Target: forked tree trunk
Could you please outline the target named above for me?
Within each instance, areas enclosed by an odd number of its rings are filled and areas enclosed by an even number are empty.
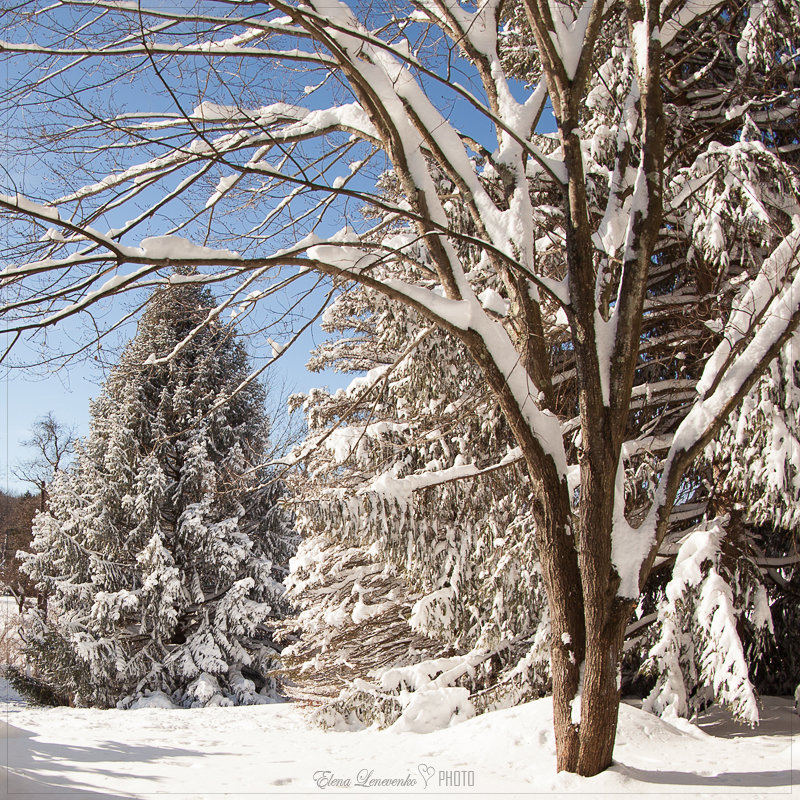
[[[598,427],[593,438],[603,442],[603,451],[593,468],[586,465],[580,521],[573,514],[568,487],[534,435],[502,373],[489,355],[481,338],[461,333],[461,337],[486,377],[522,450],[532,483],[533,516],[536,522],[538,555],[548,600],[551,628],[551,663],[554,725],[558,770],[593,776],[611,764],[619,704],[618,671],[622,640],[632,604],[616,596],[619,581],[611,566],[611,536],[615,467],[603,469],[603,463],[614,462],[614,446],[610,447]],[[582,697],[579,724],[575,702],[580,687]]]
[[[553,708],[558,770],[593,776],[611,766],[620,700],[619,673],[625,627],[635,604],[631,601],[611,596],[601,607],[584,609],[584,595],[570,572],[556,569],[554,573],[545,568],[544,573],[552,624],[551,663],[553,690]],[[542,555],[543,568],[553,559]],[[599,625],[587,624],[587,620],[602,620]]]

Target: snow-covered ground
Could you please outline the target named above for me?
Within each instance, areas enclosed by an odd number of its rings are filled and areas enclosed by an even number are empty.
[[[491,793],[610,796],[709,794],[749,798],[791,794],[800,777],[800,744],[791,745],[796,719],[790,698],[764,698],[762,726],[754,730],[734,726],[720,711],[707,714],[696,728],[686,723],[681,730],[630,705],[622,706],[614,767],[592,780],[555,773],[550,701],[546,699],[468,720],[453,727],[426,734],[386,731],[324,732],[306,723],[301,706],[291,704],[186,710],[149,708],[130,711],[26,707],[5,684],[2,691],[6,736],[7,790],[11,798],[163,798],[263,797],[286,792],[296,796],[438,794],[458,795]],[[0,797],[6,788],[5,777],[0,782]]]

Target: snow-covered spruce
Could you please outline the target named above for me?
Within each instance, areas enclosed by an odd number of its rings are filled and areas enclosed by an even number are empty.
[[[178,346],[214,305],[210,294],[193,287],[172,287],[155,292],[133,338],[91,409],[91,434],[79,445],[74,467],[52,482],[48,510],[35,519],[33,546],[23,567],[47,597],[47,611],[30,613],[25,623],[27,655],[39,677],[60,697],[78,705],[127,706],[144,694],[161,690],[183,705],[266,702],[275,686],[270,674],[276,652],[270,639],[269,624],[286,607],[280,578],[293,546],[286,515],[276,504],[279,490],[261,466],[267,458],[269,423],[264,410],[265,391],[253,382],[234,392],[248,374],[247,356],[229,328],[213,320],[183,346]]]
[[[428,691],[429,685],[386,684],[387,673],[431,669],[430,684],[469,689],[475,711],[511,704],[548,689],[549,624],[537,572],[521,573],[519,563],[537,562],[524,476],[508,457],[510,437],[488,398],[475,392],[472,369],[450,337],[362,289],[343,292],[326,314],[324,326],[337,335],[317,350],[311,366],[367,372],[333,395],[319,389],[300,397],[309,422],[310,469],[294,481],[299,526],[307,538],[292,565],[289,588],[302,612],[296,622],[303,633],[292,649],[293,674],[301,695],[328,699],[317,716],[325,725],[392,725],[406,713],[413,691]],[[777,583],[768,599],[758,563],[758,531],[725,517],[709,523],[701,519],[708,502],[708,482],[698,480],[694,496],[676,520],[653,579],[647,584],[626,647],[623,688],[640,690],[657,684],[649,707],[656,712],[689,716],[716,700],[750,723],[758,719],[750,668],[768,656],[771,648],[769,601],[784,598]],[[703,555],[688,581],[684,562],[689,544],[706,535],[711,525],[716,546]],[[652,477],[650,461],[626,472],[626,493],[635,501]],[[432,666],[459,654],[466,669],[437,672]],[[502,464],[504,452],[507,464],[486,473],[478,467]],[[644,665],[644,682],[635,672]],[[406,352],[407,340],[419,342]],[[698,479],[709,469],[701,464]],[[669,693],[679,683],[680,695]]]
[[[659,607],[660,637],[651,650],[646,666],[656,674],[656,684],[644,704],[645,708],[667,717],[688,716],[702,710],[714,700],[728,707],[737,718],[755,725],[759,718],[755,689],[750,679],[747,659],[740,632],[749,629],[755,633],[750,639],[756,641],[772,628],[767,593],[759,578],[757,568],[740,553],[731,554],[732,543],[727,518],[712,520],[687,534],[678,552],[670,581],[665,588],[665,596]]]
[[[698,466],[695,499],[709,500],[709,519],[675,532],[672,544],[662,549],[669,572],[660,589],[658,580],[651,580],[649,601],[657,627],[637,645],[650,647],[642,667],[657,681],[644,707],[666,715],[692,716],[713,701],[727,706],[735,716],[752,724],[759,720],[755,692],[789,694],[796,685],[800,646],[796,634],[800,613],[796,599],[800,584],[796,543],[800,484],[800,336],[795,333],[705,451],[705,458]]]
[[[342,292],[323,318],[323,326],[334,335],[313,354],[311,366],[364,373],[334,395],[319,389],[293,399],[306,413],[310,433],[298,452],[308,452],[308,468],[291,482],[298,528],[305,538],[297,557],[291,561],[290,594],[302,612],[296,622],[303,634],[292,650],[293,675],[302,692],[337,698],[320,714],[325,723],[393,724],[406,709],[402,693],[424,685],[387,684],[386,675],[422,662],[434,666],[449,658],[464,658],[464,670],[449,666],[443,678],[431,667],[437,690],[450,687],[468,690],[478,711],[540,695],[549,687],[548,619],[527,503],[529,488],[509,431],[494,401],[481,387],[474,368],[452,336],[431,327],[411,311],[400,309],[372,292],[357,288]]]
[[[800,608],[796,599],[800,590],[800,557],[797,552],[797,535],[800,525],[800,334],[795,333],[714,440],[706,449],[706,457],[714,471],[714,493],[726,501],[722,511],[733,520],[740,520],[747,533],[748,558],[758,566],[757,585],[738,577],[732,587],[744,598],[743,586],[753,597],[758,592],[766,592],[775,636],[743,639],[752,678],[762,693],[791,693],[797,681],[800,647],[797,632],[800,628]],[[738,628],[747,632],[747,625]]]

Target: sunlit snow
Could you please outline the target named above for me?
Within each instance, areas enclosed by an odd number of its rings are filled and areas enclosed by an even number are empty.
[[[292,704],[229,708],[169,709],[164,697],[153,697],[132,711],[26,707],[5,684],[3,690],[9,795],[28,798],[170,798],[174,800],[220,796],[260,798],[282,793],[319,798],[329,792],[352,797],[372,792],[389,797],[406,793],[455,797],[496,793],[630,797],[654,793],[664,797],[712,795],[743,799],[789,793],[797,775],[793,771],[791,731],[795,720],[791,698],[763,698],[762,726],[754,730],[734,725],[716,708],[703,715],[698,726],[679,720],[676,727],[623,702],[613,766],[591,780],[555,771],[551,700],[546,699],[486,714],[428,733],[411,732],[412,723],[387,731],[335,732],[312,727],[304,718],[302,705]],[[418,724],[434,728],[440,710],[432,695],[414,718]],[[445,697],[448,705],[459,698]]]

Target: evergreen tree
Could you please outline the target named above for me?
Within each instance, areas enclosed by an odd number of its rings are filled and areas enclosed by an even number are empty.
[[[155,292],[133,338],[91,409],[91,434],[78,446],[74,467],[56,478],[50,488],[48,510],[35,519],[32,549],[23,568],[49,597],[46,613],[34,613],[26,622],[27,654],[40,678],[59,695],[78,705],[128,705],[144,694],[160,690],[182,705],[264,702],[275,684],[269,676],[276,652],[271,643],[268,622],[285,609],[280,568],[289,558],[291,544],[286,515],[276,504],[279,490],[262,465],[267,460],[269,423],[264,409],[265,389],[255,382],[246,383],[249,361],[230,329],[208,314],[214,303],[208,291],[178,284]]]
[[[797,632],[799,579],[797,537],[800,514],[800,428],[800,337],[795,333],[706,450],[705,482],[709,492],[709,522],[685,531],[676,546],[670,580],[657,600],[658,635],[645,666],[657,674],[656,684],[645,706],[662,713],[688,715],[704,707],[711,699],[725,703],[739,716],[753,723],[758,719],[754,690],[777,694],[790,694],[797,684],[800,649]]]
[[[292,488],[297,507],[297,529],[305,537],[288,579],[290,596],[302,612],[296,621],[303,635],[290,651],[294,677],[302,693],[333,694],[336,699],[320,714],[324,723],[393,723],[403,711],[409,688],[425,690],[428,680],[393,680],[414,664],[441,688],[469,689],[474,706],[482,710],[544,693],[549,687],[549,624],[529,508],[529,487],[514,440],[493,398],[482,388],[475,369],[452,336],[428,325],[416,313],[393,306],[376,293],[357,287],[342,291],[324,317],[323,327],[334,335],[314,352],[309,367],[360,373],[347,389],[331,393],[318,389],[291,400],[306,413],[309,432],[303,447],[309,468],[293,477]],[[453,705],[453,713],[462,713],[464,704]],[[343,680],[349,688],[337,698]],[[325,688],[339,684],[335,694]]]
[[[303,611],[298,621],[304,637],[291,651],[299,659],[298,682],[307,690],[344,680],[350,685],[321,715],[322,721],[394,722],[402,711],[401,684],[388,693],[381,678],[413,663],[440,664],[459,685],[467,685],[478,710],[525,698],[548,688],[547,641],[549,626],[537,569],[521,571],[518,564],[537,562],[532,520],[526,509],[526,482],[515,466],[511,437],[488,396],[479,392],[472,367],[447,334],[428,327],[411,312],[399,312],[375,293],[353,288],[342,293],[325,316],[325,328],[337,335],[316,350],[310,366],[368,373],[334,395],[318,389],[299,397],[309,421],[308,470],[295,481],[299,529],[306,538],[290,574],[290,591]],[[795,340],[789,343],[714,442],[686,484],[685,496],[629,632],[622,682],[626,691],[651,691],[646,706],[659,714],[689,716],[714,701],[726,705],[737,718],[758,722],[757,691],[793,691],[799,650],[795,640],[797,563],[791,531],[796,529],[798,415]],[[653,463],[641,459],[626,470],[626,491],[633,505],[646,493]],[[468,682],[442,655],[486,656],[484,668],[470,671]],[[394,635],[380,640],[371,629],[379,622]],[[346,648],[346,669],[336,665],[337,648]]]

